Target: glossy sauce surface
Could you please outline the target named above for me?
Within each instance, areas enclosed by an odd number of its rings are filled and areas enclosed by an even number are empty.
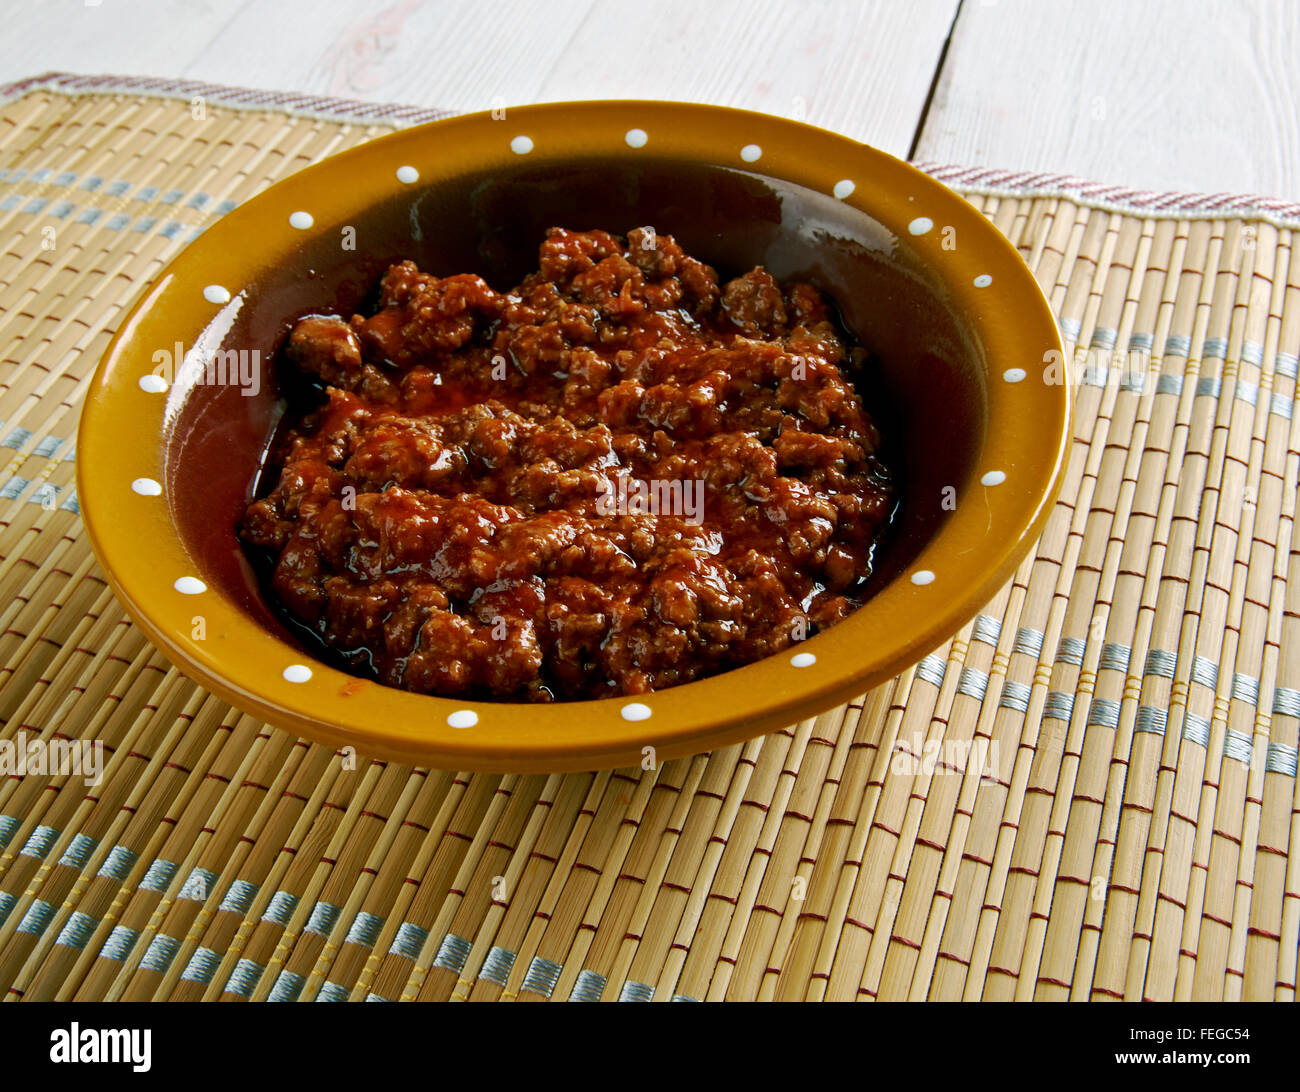
[[[292,329],[281,364],[309,376],[324,397],[294,408],[270,458],[270,493],[249,505],[239,532],[253,552],[270,559],[269,592],[283,611],[358,672],[407,690],[482,700],[546,701],[645,693],[727,670],[780,651],[841,619],[859,605],[875,546],[896,503],[896,488],[878,456],[880,436],[853,386],[865,354],[851,350],[825,299],[809,284],[780,285],[761,267],[725,283],[666,236],[638,228],[624,240],[600,231],[550,230],[540,249],[539,270],[503,294],[471,274],[434,278],[405,261],[388,269],[374,315],[305,317]]]

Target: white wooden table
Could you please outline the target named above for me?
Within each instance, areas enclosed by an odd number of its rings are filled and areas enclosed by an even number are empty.
[[[373,4],[338,0],[0,0],[0,83],[50,70],[176,77],[464,110],[570,98],[639,97],[707,101],[796,116],[920,161],[1051,171],[1144,188],[1234,192],[1300,199],[1300,3],[1284,0],[659,0],[638,7],[620,0],[392,0]]]

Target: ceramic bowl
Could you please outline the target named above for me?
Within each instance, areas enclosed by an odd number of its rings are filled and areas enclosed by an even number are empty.
[[[829,709],[904,670],[959,630],[997,590],[1034,544],[1053,501],[1070,434],[1068,387],[1048,381],[1044,362],[1062,347],[1050,308],[1017,251],[974,207],[929,177],[881,151],[791,120],[703,105],[620,101],[548,104],[452,118],[384,136],[294,174],[223,217],[188,246],[147,288],[123,322],[94,378],[79,427],[78,485],[86,526],[108,579],[132,618],[180,669],[237,707],[285,729],[373,756],[461,770],[554,771],[616,767],[696,753],[749,738]],[[869,393],[903,484],[896,526],[879,551],[870,600],[843,622],[763,662],[639,698],[533,705],[460,701],[412,694],[350,676],[310,657],[268,608],[235,532],[282,408],[273,359],[294,319],[309,312],[348,312],[363,305],[386,265],[407,257],[434,273],[476,272],[501,289],[535,267],[537,247],[550,225],[621,232],[648,224],[729,276],[762,263],[778,278],[810,279],[835,300],[848,327],[882,362]]]

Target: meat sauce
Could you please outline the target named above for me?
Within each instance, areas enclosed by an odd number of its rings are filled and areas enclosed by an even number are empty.
[[[896,487],[878,457],[880,436],[852,383],[866,356],[843,335],[826,300],[810,284],[779,284],[761,266],[722,285],[712,268],[686,255],[671,237],[637,228],[624,240],[602,231],[550,230],[541,246],[539,270],[503,294],[472,274],[436,278],[403,261],[385,272],[374,315],[304,317],[290,332],[281,363],[309,378],[317,396],[293,407],[269,457],[267,495],[251,502],[238,530],[251,552],[266,562],[270,595],[284,612],[357,673],[409,691],[482,700],[551,701],[640,694],[726,671],[777,652],[841,620],[860,604],[876,544],[896,503]]]

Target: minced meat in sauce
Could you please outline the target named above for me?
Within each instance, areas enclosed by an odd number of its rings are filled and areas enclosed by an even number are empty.
[[[826,301],[810,284],[779,284],[761,266],[721,286],[713,269],[686,255],[671,237],[637,228],[624,241],[606,232],[551,229],[540,248],[540,268],[510,292],[497,293],[475,274],[434,277],[403,261],[383,275],[378,309],[371,317],[305,317],[293,327],[283,356],[324,390],[323,401],[295,411],[269,456],[270,493],[249,505],[239,534],[269,562],[269,585],[279,605],[357,672],[410,691],[475,699],[534,701],[640,694],[716,674],[773,654],[843,618],[860,604],[875,545],[895,505],[895,489],[877,456],[880,435],[849,380],[862,351],[850,352]]]

